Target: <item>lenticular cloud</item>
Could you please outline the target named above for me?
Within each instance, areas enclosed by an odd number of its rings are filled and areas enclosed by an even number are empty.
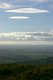
[[[8,17],[11,19],[15,20],[19,19],[20,20],[29,19],[29,17],[23,16],[14,16],[12,17]]]
[[[20,8],[18,9],[10,10],[6,10],[6,12],[10,12],[17,13],[41,13],[47,12],[49,11],[40,9],[30,8]]]

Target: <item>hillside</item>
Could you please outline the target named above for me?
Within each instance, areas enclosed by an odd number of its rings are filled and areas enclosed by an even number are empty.
[[[0,80],[53,80],[53,64],[51,65],[52,64],[42,65],[31,65],[27,64],[29,65],[23,64],[0,64]]]

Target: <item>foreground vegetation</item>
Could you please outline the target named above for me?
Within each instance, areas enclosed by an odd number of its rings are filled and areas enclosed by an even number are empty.
[[[51,65],[52,64],[42,65],[31,65],[27,64],[29,65],[25,64],[0,64],[0,80],[53,80],[53,64]]]

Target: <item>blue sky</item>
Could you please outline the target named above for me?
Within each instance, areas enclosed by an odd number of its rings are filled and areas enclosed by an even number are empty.
[[[52,3],[53,3],[53,1],[52,0],[34,0],[34,1],[33,0],[29,0],[27,1],[27,0],[0,0],[0,5],[1,7],[0,7],[0,32],[14,32],[14,31],[17,32],[17,31],[22,31],[22,32],[25,32],[26,31],[26,32],[28,31],[31,32],[31,31],[48,31],[53,29],[53,4]],[[28,13],[14,13],[13,11],[11,14],[10,12],[5,12],[6,11],[6,7],[7,7],[7,9],[12,9],[12,8],[14,9],[13,7],[15,7],[15,9],[18,9],[18,8],[36,8],[37,9],[47,10],[48,12],[43,12],[43,13],[34,13],[32,14],[30,13],[29,15]],[[11,16],[27,16],[27,17],[30,17],[29,19],[25,19],[23,20],[23,19],[16,19],[16,20],[15,19],[9,19],[9,17],[11,17]],[[9,7],[9,8],[7,7],[7,3],[9,6],[12,5],[13,6],[12,8]],[[3,7],[2,7],[2,5],[1,5],[2,3],[6,3],[6,5],[5,4],[3,4]],[[3,8],[5,6],[5,8]]]
[[[45,35],[45,32],[50,35],[51,32],[52,34],[50,37],[50,39],[52,35],[52,39],[53,41],[53,0],[0,0],[0,34],[1,32],[0,37],[2,33],[3,37],[5,32],[7,35],[8,33],[11,34],[9,33],[20,32],[38,32],[39,33],[44,32]],[[42,34],[41,36],[43,36]]]

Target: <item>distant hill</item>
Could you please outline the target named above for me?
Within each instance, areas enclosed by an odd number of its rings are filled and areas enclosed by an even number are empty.
[[[22,54],[24,55],[12,54],[14,53],[10,54],[12,53],[8,54],[9,53],[3,54],[1,52],[0,57],[0,63],[19,63],[32,64],[53,64],[53,56],[51,57],[46,56],[42,55],[27,55],[29,54],[26,55]]]
[[[53,64],[53,57],[46,57],[48,58],[37,60],[36,63],[39,64]]]

